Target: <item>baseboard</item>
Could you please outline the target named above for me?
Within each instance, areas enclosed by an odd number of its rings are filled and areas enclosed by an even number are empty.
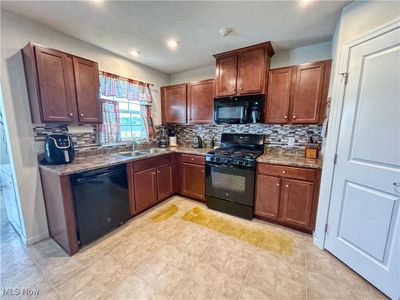
[[[23,240],[24,244],[28,246],[36,243],[43,240],[48,238],[49,237],[49,233],[47,231],[33,236],[29,238],[25,238],[25,240]]]

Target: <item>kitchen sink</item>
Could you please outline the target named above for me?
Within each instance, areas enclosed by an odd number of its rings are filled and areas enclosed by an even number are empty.
[[[137,150],[141,152],[153,154],[158,153],[163,153],[168,151],[167,149],[155,148],[149,148],[151,149]]]
[[[138,151],[129,151],[127,152],[122,152],[116,153],[116,155],[120,155],[128,157],[137,157],[144,156],[149,154],[148,152]]]
[[[122,152],[116,153],[116,155],[120,155],[128,157],[137,157],[144,156],[150,154],[164,153],[168,151],[167,149],[151,148],[150,149],[136,150],[132,151]]]

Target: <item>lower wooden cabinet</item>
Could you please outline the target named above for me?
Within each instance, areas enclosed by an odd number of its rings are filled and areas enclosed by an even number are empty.
[[[161,201],[167,198],[176,191],[174,179],[174,170],[173,161],[171,155],[165,155],[159,157],[151,158],[131,163],[128,167],[128,175],[130,183],[131,213],[134,215],[143,211],[151,207]]]
[[[255,215],[261,218],[276,222],[280,224],[285,225],[308,232],[314,230],[319,188],[320,176],[320,170],[312,169],[263,164],[259,164],[257,168],[255,207]]]
[[[187,155],[183,154],[181,160],[181,194],[201,201],[205,201],[205,166],[204,157],[192,155]]]
[[[157,201],[157,188],[156,169],[154,168],[134,173],[134,198],[135,212],[137,213],[141,212],[154,205]]]

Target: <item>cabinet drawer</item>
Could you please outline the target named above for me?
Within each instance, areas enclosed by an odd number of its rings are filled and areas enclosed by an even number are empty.
[[[185,162],[194,164],[205,165],[205,158],[202,156],[196,155],[182,154],[181,156],[182,162]]]
[[[280,165],[277,165],[263,164],[262,163],[257,165],[257,170],[259,174],[269,175],[283,177],[287,178],[291,178],[310,181],[314,181],[315,175],[315,170],[311,169],[292,167]]]
[[[157,156],[156,157],[152,157],[134,162],[134,173],[148,169],[157,167],[171,162],[171,157],[170,153],[165,155]]]

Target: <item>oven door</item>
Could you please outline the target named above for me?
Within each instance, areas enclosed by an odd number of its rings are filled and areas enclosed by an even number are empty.
[[[248,206],[253,206],[254,200],[255,170],[253,168],[249,168],[236,166],[232,166],[221,164],[214,164],[206,163],[206,195],[212,197],[226,200]]]
[[[248,122],[248,118],[249,104],[247,100],[236,98],[224,98],[218,99],[218,98],[214,100],[214,121],[218,124],[244,124]]]

